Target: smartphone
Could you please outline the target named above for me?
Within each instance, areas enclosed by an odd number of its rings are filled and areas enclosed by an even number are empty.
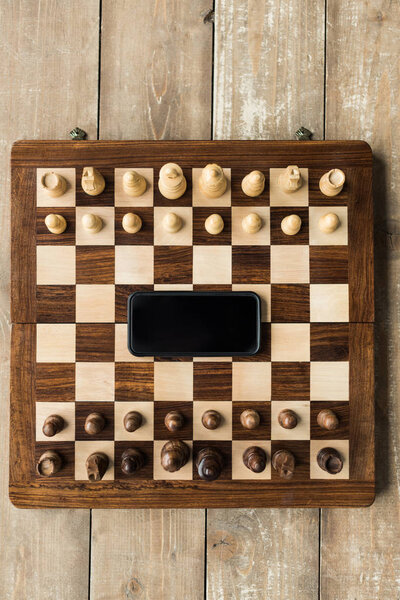
[[[257,294],[250,292],[201,292],[181,291],[139,292],[130,295],[128,299],[128,349],[134,356],[157,356],[161,357],[188,356],[246,356],[256,354],[260,346],[260,300]]]

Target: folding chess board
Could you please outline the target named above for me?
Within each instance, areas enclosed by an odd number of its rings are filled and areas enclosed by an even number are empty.
[[[280,142],[248,141],[181,142],[88,142],[24,141],[15,143],[12,153],[12,312],[10,498],[19,507],[166,507],[363,506],[374,500],[373,293],[373,263],[372,158],[369,146],[362,142]],[[127,352],[127,297],[136,290],[253,290],[262,300],[261,350],[254,356],[226,358],[138,358]],[[159,193],[157,182],[160,167],[167,162],[176,162],[182,167],[188,183],[186,193],[177,200],[168,200]],[[230,185],[222,197],[211,201],[201,193],[198,182],[201,168],[213,161],[223,166]],[[160,449],[168,439],[183,439],[191,449],[190,461],[177,472],[169,473],[160,466]],[[216,446],[225,460],[220,478],[209,483],[199,478],[193,462],[200,449]],[[338,196],[329,199],[319,191],[319,178],[332,167],[344,170],[346,185]],[[271,466],[271,455],[278,449],[291,450],[297,465],[292,480],[282,480]],[[40,175],[49,170],[62,174],[69,186],[60,198],[48,198],[39,187]],[[106,189],[98,196],[88,196],[81,187],[82,168],[94,165],[105,177]],[[333,476],[322,470],[315,459],[319,450],[327,446],[337,449],[345,461],[341,472]],[[84,461],[94,451],[106,452],[110,463],[102,481],[88,482]],[[276,181],[288,164],[300,166],[304,185],[294,194],[283,194]],[[62,458],[63,468],[52,477],[40,477],[34,468],[42,452],[55,449]],[[124,193],[121,176],[130,167],[145,176],[148,186],[143,195],[134,199]],[[262,447],[268,457],[265,471],[254,474],[242,464],[243,451],[252,444]],[[265,192],[254,199],[241,191],[242,177],[256,168],[266,176]],[[123,451],[134,446],[145,455],[145,465],[131,477],[123,474],[120,464]],[[99,435],[89,436],[84,429],[85,417],[94,410],[104,415],[107,424]],[[332,408],[339,417],[339,427],[333,431],[321,430],[316,421],[321,408]],[[45,418],[52,413],[64,417],[65,429],[48,439],[41,430]],[[331,211],[339,215],[341,226],[333,234],[322,233],[318,227],[319,216]],[[303,219],[299,234],[286,237],[279,226],[283,218],[293,212]],[[166,413],[177,408],[185,417],[184,429],[171,434],[163,424]],[[63,215],[68,225],[61,235],[50,234],[43,221],[50,212]],[[213,212],[222,215],[226,227],[219,236],[211,236],[204,228],[204,220]],[[81,217],[89,211],[102,217],[103,229],[94,236],[82,228]],[[262,417],[258,428],[243,430],[239,417],[244,408],[255,408]],[[182,230],[168,235],[160,224],[170,208],[183,219]],[[206,409],[217,409],[223,417],[222,426],[212,431],[202,427],[201,416]],[[133,236],[122,229],[122,216],[131,211],[141,216],[143,228]],[[259,213],[264,225],[258,233],[246,234],[240,223],[249,212]],[[294,409],[300,421],[294,429],[282,429],[276,418],[282,408]],[[123,416],[132,409],[143,414],[143,425],[131,434],[123,428]]]

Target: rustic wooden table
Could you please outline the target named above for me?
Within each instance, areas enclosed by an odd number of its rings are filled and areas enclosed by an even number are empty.
[[[11,142],[19,138],[65,138],[76,124],[86,130],[90,139],[203,139],[216,138],[290,139],[301,124],[313,130],[315,139],[366,139],[375,153],[374,184],[376,223],[376,262],[377,500],[370,509],[221,510],[17,510],[8,502],[7,466],[2,459],[0,521],[0,598],[18,600],[147,599],[277,599],[316,600],[397,598],[400,594],[398,541],[400,532],[398,467],[400,446],[398,394],[399,380],[399,298],[397,289],[400,272],[399,179],[398,155],[400,142],[398,46],[400,31],[400,5],[386,0],[373,2],[316,0],[300,4],[294,0],[217,0],[213,1],[68,0],[0,0],[0,127],[2,144],[0,221],[2,245],[0,278],[1,388],[0,456],[6,456],[8,444],[9,322],[9,154]]]

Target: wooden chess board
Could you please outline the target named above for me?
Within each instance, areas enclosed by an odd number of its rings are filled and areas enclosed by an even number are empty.
[[[190,142],[20,141],[12,149],[12,319],[10,473],[10,499],[19,507],[168,507],[363,506],[374,501],[373,284],[372,154],[364,142],[290,142],[236,141]],[[262,300],[261,350],[255,356],[227,358],[136,358],[127,351],[126,302],[129,294],[138,290],[254,290]],[[188,183],[186,193],[177,200],[166,200],[157,189],[159,167],[172,160],[182,167]],[[203,196],[197,184],[202,167],[212,161],[222,165],[230,184],[223,196],[213,201]],[[166,439],[182,439],[191,447],[191,460],[179,471],[171,474],[160,467],[160,450]],[[225,461],[220,478],[210,483],[198,478],[193,459],[204,446],[218,447]],[[65,195],[54,199],[44,195],[38,183],[42,173],[51,169],[63,175],[69,184]],[[340,195],[330,199],[319,191],[319,178],[331,168],[342,168],[347,178]],[[288,449],[295,455],[296,469],[292,480],[282,480],[271,466],[271,455],[278,449]],[[106,179],[105,192],[93,197],[83,192],[80,183],[83,166],[96,166]],[[35,470],[36,461],[46,448],[59,451],[64,467],[51,478],[39,477]],[[276,179],[289,163],[300,167],[305,185],[293,194],[282,194]],[[121,178],[127,167],[142,173],[149,184],[144,195],[134,199],[124,194]],[[93,451],[106,452],[110,464],[102,481],[89,483],[85,468],[86,457]],[[343,471],[331,476],[317,465],[316,454],[325,446],[336,448],[344,459]],[[140,449],[147,459],[143,468],[129,478],[120,469],[122,451],[133,446]],[[262,446],[268,457],[267,469],[258,474],[243,466],[242,453],[250,445]],[[244,195],[241,188],[242,177],[257,168],[267,177],[264,193],[254,199]],[[96,410],[106,417],[106,426],[98,436],[88,436],[83,427],[86,416]],[[339,428],[333,431],[321,430],[315,418],[322,408],[333,408],[339,417]],[[45,417],[54,413],[62,416],[67,426],[51,439],[41,433]],[[302,218],[302,230],[295,236],[284,236],[279,225],[284,217],[294,212]],[[64,215],[68,225],[62,235],[51,235],[43,221],[49,212]],[[331,209],[340,217],[341,227],[331,235],[318,229],[318,219]],[[176,234],[167,234],[160,225],[164,214],[171,209],[182,218],[184,226]],[[185,415],[184,429],[173,434],[166,429],[163,417],[174,408]],[[144,425],[131,434],[125,431],[121,421],[128,410],[138,410],[144,417]],[[300,418],[298,426],[288,431],[279,426],[276,417],[282,408],[292,408]],[[133,211],[142,218],[143,228],[134,235],[124,232],[121,223],[124,213]],[[212,213],[220,213],[226,225],[220,236],[210,236],[204,228],[204,220]],[[262,418],[255,430],[243,430],[239,418],[244,408],[256,408]],[[82,227],[81,215],[93,211],[105,224],[97,235],[88,234]],[[200,422],[205,409],[217,409],[224,418],[220,428],[207,431]],[[249,212],[257,212],[264,222],[257,234],[245,234],[240,223]]]

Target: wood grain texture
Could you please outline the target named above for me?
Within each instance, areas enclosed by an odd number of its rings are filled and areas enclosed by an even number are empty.
[[[87,596],[89,533],[89,512],[64,510],[36,512],[16,510],[8,500],[8,478],[5,466],[8,453],[8,408],[9,366],[8,353],[10,332],[9,321],[9,207],[10,185],[8,161],[11,143],[16,139],[25,137],[66,138],[72,127],[79,125],[85,129],[90,137],[96,137],[98,28],[98,0],[89,0],[83,5],[76,0],[64,4],[54,1],[34,3],[24,0],[16,2],[6,0],[0,4],[0,57],[3,67],[0,74],[0,123],[2,155],[0,166],[0,181],[3,192],[0,207],[0,228],[2,243],[0,262],[0,315],[1,357],[0,385],[1,393],[0,452],[2,457],[0,515],[0,536],[3,541],[2,559],[0,563],[0,598],[17,600],[32,598],[70,600]],[[84,86],[85,94],[80,93]]]
[[[398,3],[381,0],[373,4],[354,1],[344,4],[328,0],[327,39],[327,75],[326,134],[331,140],[340,137],[363,138],[370,142],[374,151],[375,241],[376,360],[377,408],[377,484],[379,493],[373,506],[362,511],[322,511],[321,582],[321,596],[326,600],[333,600],[339,597],[356,597],[361,600],[373,598],[397,597],[400,592],[400,585],[396,575],[400,559],[398,541],[400,530],[398,515],[400,502],[398,474],[399,470],[399,372],[398,368],[399,344],[399,306],[398,283],[400,277],[399,198],[400,172],[398,163],[400,122],[398,109],[399,81],[397,54],[400,31],[400,8]]]

